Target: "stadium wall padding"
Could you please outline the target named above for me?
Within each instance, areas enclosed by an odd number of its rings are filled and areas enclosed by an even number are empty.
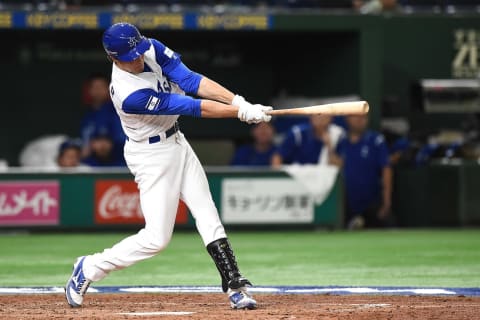
[[[49,225],[49,228],[87,228],[107,229],[139,227],[143,221],[134,218],[120,219],[116,218],[106,223],[98,222],[99,200],[99,183],[119,183],[123,185],[128,184],[129,193],[124,190],[122,200],[117,197],[115,206],[117,210],[116,214],[126,211],[132,211],[131,204],[132,194],[137,192],[133,177],[126,171],[118,170],[114,173],[110,172],[70,173],[66,172],[58,173],[34,173],[30,172],[0,173],[0,215],[7,214],[6,206],[12,206],[14,196],[18,197],[20,193],[13,194],[7,190],[6,184],[20,184],[52,182],[59,183],[59,211],[60,217],[58,225]],[[338,228],[342,227],[343,211],[343,182],[341,175],[336,181],[331,191],[326,199],[322,204],[313,206],[313,215],[311,223],[301,223],[302,226],[312,226],[324,228]],[[292,179],[285,173],[280,171],[236,170],[213,168],[207,175],[213,199],[222,217],[222,182],[229,178],[238,178],[258,180],[269,178]],[[180,208],[177,217],[177,225],[193,229],[195,222],[191,215],[185,213],[185,219],[180,218]],[[278,223],[259,223],[255,221],[246,221],[245,225],[252,227],[261,225],[273,227]],[[8,226],[2,224],[0,218],[0,227],[34,227],[36,225],[20,224]],[[293,216],[290,224],[285,222],[279,223],[284,227],[299,225]],[[26,195],[26,200],[33,204],[33,198],[39,196],[31,193]],[[45,201],[39,203],[37,198],[37,209],[42,207]],[[252,200],[256,201],[256,195],[252,194]],[[158,200],[162,202],[160,194]]]
[[[438,163],[418,168],[399,168],[395,171],[393,209],[397,214],[399,226],[416,227],[438,226],[443,227],[474,226],[480,224],[480,215],[479,211],[480,201],[478,194],[480,187],[480,167],[475,163],[453,164],[447,165]]]

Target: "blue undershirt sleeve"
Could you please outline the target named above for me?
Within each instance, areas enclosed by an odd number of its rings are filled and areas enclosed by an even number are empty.
[[[187,93],[197,95],[200,83],[203,76],[197,73],[192,71],[186,66],[182,63],[179,63],[174,69],[167,73],[167,77],[179,85],[181,89]]]
[[[131,94],[123,101],[122,110],[127,113],[134,114],[165,115],[184,115],[196,117],[201,117],[201,100],[178,94],[172,94],[160,92],[156,92],[151,89],[143,89],[135,91]]]
[[[181,89],[190,94],[197,94],[200,82],[203,76],[189,69],[180,59],[180,55],[173,51],[157,40],[153,39],[150,39],[155,49],[156,61],[161,67],[164,74],[172,81],[179,85]]]

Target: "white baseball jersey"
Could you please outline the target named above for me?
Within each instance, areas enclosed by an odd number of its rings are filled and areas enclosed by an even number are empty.
[[[150,38],[151,46],[144,54],[145,67],[143,72],[139,74],[130,73],[119,68],[113,63],[110,93],[113,103],[118,114],[127,137],[135,141],[141,141],[160,134],[171,128],[175,123],[180,115],[200,116],[200,101],[184,95],[185,91],[196,94],[202,76],[189,70],[180,60],[180,56],[158,41]]]
[[[196,221],[196,225],[206,247],[209,243],[227,237],[211,195],[206,175],[194,151],[181,133],[174,139],[164,139],[148,144],[138,142],[163,133],[173,126],[179,115],[201,116],[200,101],[184,95],[184,91],[195,95],[201,79],[200,75],[191,71],[182,64],[178,55],[154,39],[149,39],[151,43],[149,50],[144,53],[145,66],[143,73],[133,74],[120,70],[114,63],[112,73],[111,96],[129,140],[125,144],[124,153],[126,162],[136,181],[139,189],[141,207],[145,220],[145,227],[136,234],[125,239],[108,249],[86,257],[83,266],[85,277],[92,281],[102,280],[110,271],[122,269],[142,260],[152,257],[164,249],[170,240],[174,227],[179,199],[185,202]]]

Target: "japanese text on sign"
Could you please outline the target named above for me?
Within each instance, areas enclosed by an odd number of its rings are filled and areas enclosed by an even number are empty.
[[[59,204],[60,200],[59,195],[59,183],[56,181],[8,181],[0,183],[0,225],[57,225],[59,222]]]
[[[225,223],[237,223],[241,224],[254,223],[312,223],[314,215],[314,207],[312,197],[306,189],[296,181],[286,178],[273,178],[255,179],[233,178],[231,179],[225,179],[222,184],[222,218]]]

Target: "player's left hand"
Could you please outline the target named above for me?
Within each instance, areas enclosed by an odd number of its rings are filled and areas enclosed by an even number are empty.
[[[239,95],[235,95],[231,103],[231,105],[236,106],[240,108],[247,108],[252,106],[252,104],[244,99],[244,97]]]
[[[273,110],[274,109],[270,106],[266,106],[261,104],[253,104],[244,99],[244,97],[237,95],[236,94],[234,98],[231,103],[231,104],[240,108],[248,108],[254,106],[252,107],[258,108],[262,111],[265,112]]]

